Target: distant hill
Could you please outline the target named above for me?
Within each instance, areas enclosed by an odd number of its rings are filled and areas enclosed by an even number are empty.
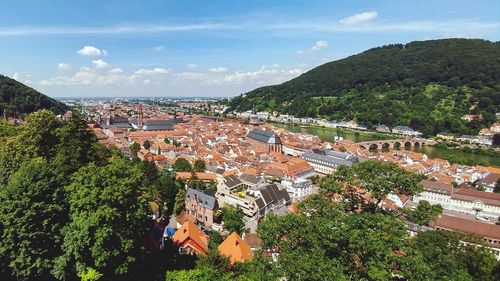
[[[500,43],[482,40],[462,39],[442,39],[391,45],[375,48],[353,56],[324,64],[280,85],[263,87],[232,99],[230,105],[232,109],[240,111],[248,110],[255,106],[259,110],[270,110],[302,116],[321,117],[329,119],[355,119],[364,124],[372,127],[382,123],[390,126],[401,125],[408,125],[429,135],[442,131],[461,133],[473,133],[495,121],[495,112],[500,111]],[[465,114],[483,114],[484,120],[472,124],[467,124],[459,118]]]
[[[0,116],[3,116],[4,108],[7,115],[19,117],[32,112],[42,109],[48,109],[57,114],[62,113],[68,110],[68,107],[63,103],[49,97],[15,80],[0,74]]]

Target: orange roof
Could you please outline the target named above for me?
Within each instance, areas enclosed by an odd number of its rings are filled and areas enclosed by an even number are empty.
[[[217,177],[215,173],[201,172],[196,172],[195,174],[197,178],[198,179],[204,181],[204,180],[209,181],[216,181],[217,179]],[[190,172],[177,172],[176,175],[176,179],[187,180],[191,179],[192,177],[192,173]]]
[[[208,236],[199,229],[195,224],[188,220],[178,229],[172,237],[173,242],[178,245],[185,248],[189,248],[198,253],[202,254],[206,254],[208,247]]]
[[[243,262],[252,260],[253,256],[253,253],[249,245],[235,232],[234,232],[226,238],[219,246],[218,249],[221,255],[230,258],[231,265],[237,262]]]

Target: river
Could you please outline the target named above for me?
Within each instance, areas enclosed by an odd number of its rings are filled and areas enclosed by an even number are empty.
[[[403,148],[401,149],[409,150],[425,154],[431,158],[440,158],[445,159],[450,156],[463,157],[474,160],[478,162],[482,162],[492,166],[500,167],[500,158],[496,157],[469,152],[469,153],[456,149],[452,149],[440,148],[432,146],[422,146],[420,147]],[[338,132],[335,129],[323,129],[315,127],[303,127],[296,125],[277,123],[272,123],[274,126],[286,129],[293,132],[305,133],[318,136],[321,140],[329,142],[334,142],[334,139]],[[339,130],[338,133],[345,139],[355,142],[360,142],[376,140],[383,138],[387,139],[396,138],[386,135],[381,135],[376,133],[368,132],[357,133],[353,130]]]

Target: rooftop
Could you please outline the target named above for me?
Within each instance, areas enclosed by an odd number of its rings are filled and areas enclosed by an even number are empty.
[[[270,144],[281,144],[281,140],[278,135],[277,135],[272,131],[262,130],[258,129],[256,130],[250,131],[247,136],[248,137],[256,140],[259,141]]]

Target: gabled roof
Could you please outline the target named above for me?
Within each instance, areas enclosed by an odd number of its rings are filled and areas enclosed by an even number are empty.
[[[255,140],[270,144],[281,144],[281,140],[278,135],[271,131],[261,130],[257,129],[252,131],[248,133],[247,137],[251,138]]]
[[[266,205],[273,204],[278,204],[284,201],[286,205],[287,204],[291,203],[291,199],[286,189],[279,189],[277,185],[275,184],[272,184],[261,187],[259,190],[262,196],[262,198]]]
[[[188,220],[178,229],[172,237],[172,241],[176,244],[180,245],[182,247],[188,247],[198,253],[206,254],[208,247],[208,236],[199,229],[195,224]]]
[[[229,175],[224,177],[225,185],[230,188],[236,187],[242,183],[240,179],[235,175]]]
[[[453,186],[450,184],[444,183],[444,182],[428,180],[424,180],[420,181],[420,185],[421,183],[426,191],[427,191],[444,194],[451,195],[452,190]]]
[[[197,197],[196,198],[198,205],[211,210],[215,210],[216,206],[216,200],[214,196],[214,192],[211,190],[200,190],[196,189],[188,188],[186,195],[187,198]]]
[[[235,232],[234,232],[226,238],[219,246],[218,249],[221,255],[230,258],[230,263],[233,264],[237,262],[243,262],[252,260],[253,256],[253,253],[249,245]]]

